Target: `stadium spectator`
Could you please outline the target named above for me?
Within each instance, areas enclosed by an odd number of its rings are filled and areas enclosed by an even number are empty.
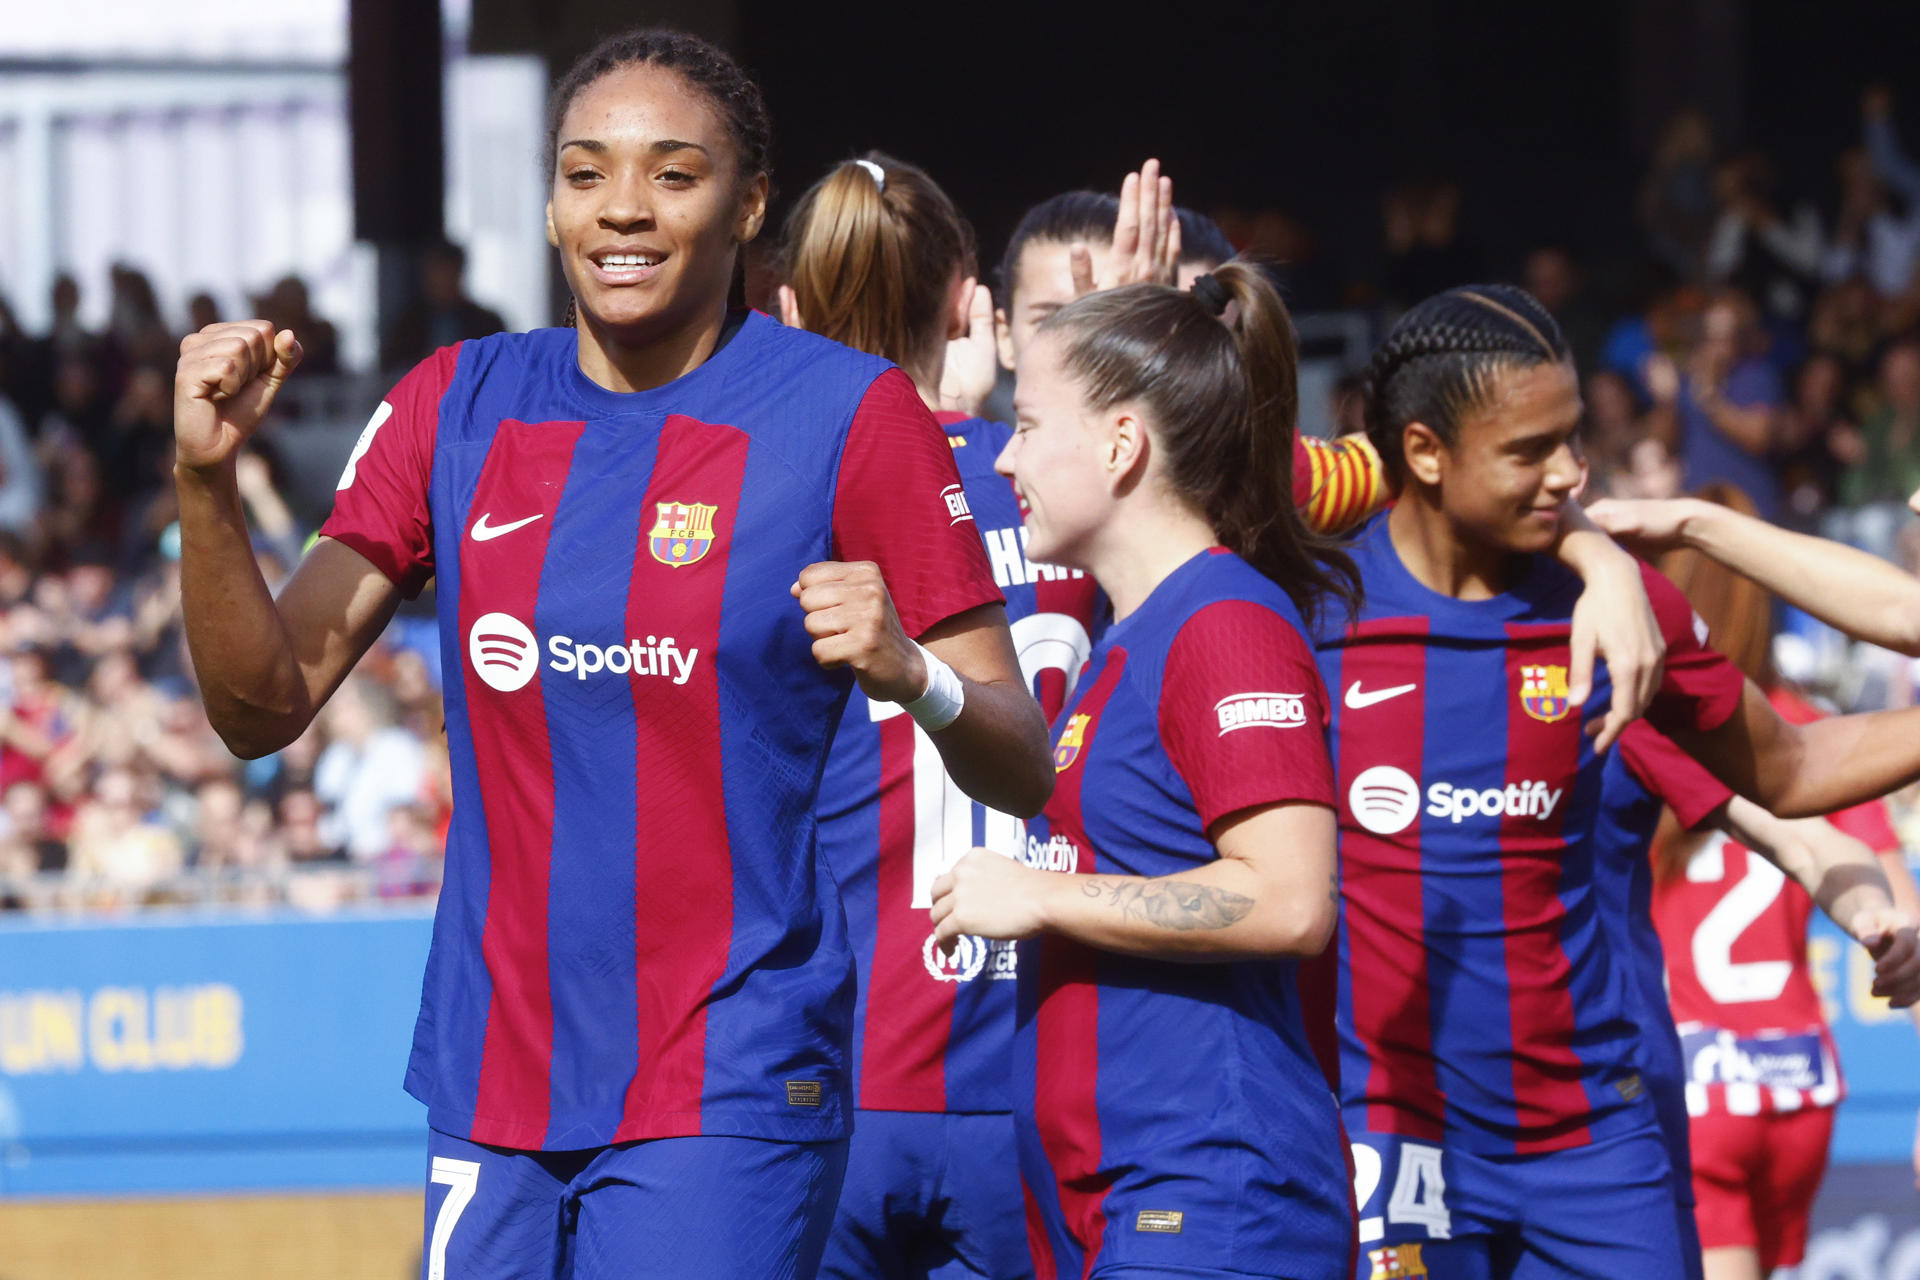
[[[501,316],[467,296],[464,285],[465,251],[460,245],[444,240],[428,248],[422,258],[416,296],[399,314],[381,345],[381,370],[401,370],[410,367],[438,348],[504,331],[506,326]]]
[[[1895,299],[1908,292],[1920,263],[1920,168],[1904,152],[1892,119],[1893,96],[1885,87],[1869,88],[1862,96],[1863,147],[1843,152],[1840,162],[1842,197],[1833,250],[1826,263],[1826,276],[1834,281],[1856,274],[1862,275],[1882,299]],[[1891,196],[1896,191],[1904,202],[1905,209],[1897,212]]]
[[[1920,487],[1920,335],[1899,340],[1885,350],[1880,360],[1877,387],[1878,406],[1862,422],[1858,454],[1841,479],[1841,494],[1848,505],[1857,506],[1881,501],[1900,502]]]
[[[1738,287],[1756,299],[1769,315],[1797,322],[1804,314],[1819,283],[1825,247],[1818,212],[1809,203],[1798,204],[1789,215],[1783,215],[1775,200],[1773,167],[1764,153],[1753,149],[1718,167],[1714,181],[1719,211],[1707,244],[1703,262],[1705,280],[1709,285]]]
[[[1559,324],[1573,354],[1576,368],[1583,372],[1594,369],[1607,334],[1608,321],[1590,297],[1583,275],[1569,250],[1560,245],[1546,245],[1534,249],[1526,257],[1522,273],[1523,286],[1543,303]]]
[[[314,773],[314,791],[328,806],[324,827],[329,841],[345,848],[354,860],[364,862],[377,858],[391,846],[390,811],[419,799],[426,776],[425,754],[418,738],[397,725],[392,695],[381,686],[366,678],[350,677],[336,692],[323,713],[330,742],[320,755]]]
[[[298,275],[287,275],[278,280],[268,292],[253,299],[255,314],[272,322],[277,329],[290,329],[299,337],[304,353],[301,368],[309,374],[335,375],[341,371],[338,332],[333,324],[313,312],[308,287]],[[189,331],[196,332],[206,325],[200,324]]]
[[[1461,187],[1452,181],[1406,183],[1389,194],[1382,206],[1386,248],[1383,293],[1390,304],[1403,308],[1439,290],[1483,276],[1480,250],[1464,239],[1460,231]]]
[[[1778,484],[1770,462],[1783,395],[1778,375],[1761,356],[1763,337],[1752,300],[1734,289],[1716,293],[1701,317],[1699,338],[1683,369],[1659,356],[1650,360],[1645,374],[1655,402],[1656,431],[1672,445],[1681,460],[1686,485],[1692,489],[1717,481],[1733,484],[1750,495],[1767,519],[1778,511]]]
[[[1845,404],[1847,387],[1844,363],[1832,353],[1817,350],[1804,361],[1793,377],[1791,401],[1784,407],[1779,424],[1778,463],[1781,475],[1784,517],[1800,527],[1810,526],[1835,499],[1842,470],[1862,457],[1865,446]]]
[[[1642,185],[1636,208],[1650,254],[1682,280],[1699,280],[1715,215],[1712,165],[1714,145],[1712,128],[1703,111],[1688,106],[1675,113],[1666,123],[1657,144],[1652,166]]]
[[[121,766],[105,771],[75,815],[70,847],[71,868],[80,881],[91,907],[116,908],[142,903],[167,880],[178,875],[185,865],[185,850],[179,837],[155,814],[156,787],[152,776]]]

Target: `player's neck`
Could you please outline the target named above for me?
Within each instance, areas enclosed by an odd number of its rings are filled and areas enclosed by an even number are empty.
[[[1220,542],[1204,518],[1183,507],[1142,504],[1142,510],[1125,512],[1107,524],[1084,566],[1109,598],[1116,622],[1134,612],[1167,577],[1196,555]]]
[[[578,321],[577,361],[580,369],[591,381],[608,390],[625,393],[650,390],[670,383],[695,369],[714,353],[728,316],[724,304],[690,323],[662,334],[655,334],[634,340],[598,324],[584,314]]]
[[[1513,557],[1503,550],[1473,545],[1461,539],[1446,514],[1410,486],[1388,515],[1388,531],[1401,563],[1418,582],[1439,594],[1462,600],[1484,600],[1503,593],[1512,585]]]

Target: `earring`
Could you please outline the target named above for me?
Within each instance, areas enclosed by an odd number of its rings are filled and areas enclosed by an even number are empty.
[[[560,327],[575,327],[577,318],[576,300],[570,296],[563,314]]]

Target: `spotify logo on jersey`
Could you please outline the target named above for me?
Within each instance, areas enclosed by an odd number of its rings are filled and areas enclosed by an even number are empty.
[[[529,684],[539,665],[539,654],[535,637],[530,629],[517,618],[502,612],[485,614],[475,622],[469,637],[469,657],[474,670],[489,687],[502,692],[514,692]]]
[[[1420,802],[1420,792],[1415,780],[1403,770],[1393,766],[1382,765],[1368,768],[1355,778],[1350,788],[1348,798],[1350,809],[1362,827],[1377,834],[1392,835],[1404,830],[1417,818]]]

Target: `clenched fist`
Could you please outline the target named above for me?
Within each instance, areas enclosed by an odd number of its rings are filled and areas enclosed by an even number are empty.
[[[911,702],[927,691],[928,673],[924,660],[901,626],[878,566],[871,562],[825,562],[812,563],[803,570],[790,592],[805,610],[805,627],[813,639],[812,654],[825,669],[851,668],[863,692],[876,702]]]
[[[175,381],[174,414],[178,466],[208,472],[226,465],[260,424],[282,384],[301,360],[302,350],[290,329],[276,332],[271,323],[262,319],[214,324],[182,340]]]

